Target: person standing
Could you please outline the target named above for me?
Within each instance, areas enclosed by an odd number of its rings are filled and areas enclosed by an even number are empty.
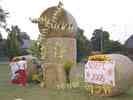
[[[19,70],[16,72],[19,74],[19,78],[18,81],[19,79],[19,84],[22,86],[27,86],[27,79],[28,73],[27,66],[27,62],[25,57],[21,57],[23,58],[18,62]]]
[[[14,84],[19,84],[19,81],[16,79],[18,78],[16,73],[19,69],[18,65],[17,64],[17,59],[15,58],[11,58],[10,61],[9,65],[11,70],[11,83]]]

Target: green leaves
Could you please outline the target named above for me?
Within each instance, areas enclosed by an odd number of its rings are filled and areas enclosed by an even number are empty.
[[[95,31],[94,29],[93,35],[91,39],[91,43],[93,48],[91,48],[95,51],[102,51],[104,53],[109,53],[122,52],[124,50],[124,46],[118,41],[110,40],[110,36],[109,32],[105,31],[101,29],[96,29]]]
[[[37,41],[32,41],[30,48],[28,50],[31,54],[39,59],[41,58],[41,47],[38,43],[37,45]]]
[[[20,45],[20,44],[18,40],[17,35],[15,32],[11,32],[10,34],[9,32],[7,39],[7,44],[6,42],[7,46],[7,50],[6,48],[7,54],[9,57],[15,56],[19,56],[20,54],[20,49],[19,51]]]
[[[66,61],[64,64],[64,68],[66,76],[66,82],[69,83],[70,83],[70,71],[74,63],[71,61]]]

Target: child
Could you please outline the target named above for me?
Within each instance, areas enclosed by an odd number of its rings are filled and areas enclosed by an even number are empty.
[[[11,72],[11,83],[14,84],[19,84],[19,81],[16,79],[18,78],[16,73],[19,69],[17,65],[17,59],[15,58],[11,58],[10,62],[9,66],[10,64]]]
[[[28,74],[27,67],[27,62],[25,58],[23,57],[18,63],[19,69],[16,73],[19,75],[19,79],[17,80],[19,80],[19,84],[23,86],[26,86],[27,84],[27,78]]]

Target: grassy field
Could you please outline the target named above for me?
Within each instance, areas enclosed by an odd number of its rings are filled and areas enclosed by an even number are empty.
[[[89,96],[87,92],[83,89],[70,89],[62,90],[52,89],[40,88],[39,86],[31,84],[27,88],[21,87],[14,85],[9,84],[9,69],[7,65],[5,64],[1,64],[0,67],[0,100],[15,100],[15,98],[22,98],[24,100],[133,100],[133,89],[132,89],[125,94],[122,95],[117,97],[103,97]]]

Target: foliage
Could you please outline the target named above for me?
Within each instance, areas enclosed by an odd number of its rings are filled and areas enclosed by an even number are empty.
[[[115,41],[111,40],[107,42],[105,42],[104,47],[104,52],[107,53],[126,53],[126,47],[123,45],[118,41]]]
[[[35,41],[32,41],[30,48],[28,50],[31,54],[39,59],[41,58],[41,47],[38,43],[38,42],[34,40]]]
[[[67,61],[66,63],[65,61],[64,68],[66,72],[69,72],[70,71],[72,66],[73,66],[73,63],[71,61]]]
[[[0,5],[0,28],[1,29],[1,28],[4,29],[5,29],[6,25],[6,19],[8,14],[5,10],[4,11]],[[1,30],[0,31],[0,55],[3,56],[5,55],[5,41],[2,36],[1,31]]]
[[[29,36],[24,32],[23,33],[17,25],[13,26],[12,25],[10,30],[8,27],[7,31],[8,33],[7,42],[7,47],[12,48],[11,50],[7,50],[7,55],[9,55],[7,56],[12,55],[12,56],[16,54],[13,54],[11,53],[17,51],[17,55],[16,53],[17,56],[19,54],[20,55],[24,55],[29,54],[25,48],[22,48],[23,44],[24,44],[23,41],[25,39],[30,40]],[[14,47],[15,50],[13,50]]]
[[[10,31],[10,29],[6,30],[9,32],[13,32],[17,34],[17,37],[19,41],[21,44],[22,46],[23,42],[23,39],[31,40],[30,39],[29,35],[25,32],[22,32],[20,28],[16,25],[14,26],[12,26]]]
[[[4,40],[1,33],[1,29],[6,29],[6,20],[7,16],[9,13],[4,10],[3,9],[0,5],[0,53],[1,57],[5,56],[5,44],[6,46],[5,42],[6,44],[5,39]]]
[[[77,60],[78,62],[82,60],[80,59],[82,59],[88,56],[91,51],[91,45],[89,40],[85,37],[83,33],[85,32],[81,29],[79,27],[76,35],[78,36],[76,36],[77,42]]]
[[[101,51],[101,46],[106,43],[104,43],[105,41],[108,42],[109,40],[109,33],[105,31],[104,31],[101,29],[95,29],[93,33],[93,35],[91,39],[92,47],[94,51]],[[103,44],[101,44],[102,41]],[[103,40],[104,40],[104,41],[103,42]]]
[[[9,13],[2,9],[1,5],[0,8],[0,27],[5,28],[6,26],[6,20],[7,16]]]
[[[4,39],[3,38],[0,42],[0,55],[1,57],[6,55],[6,51],[5,53],[6,49],[5,51],[6,45],[6,40]]]
[[[94,29],[93,35],[91,39],[91,42],[93,51],[100,51],[104,53],[120,53],[125,51],[125,49],[124,45],[123,45],[118,41],[116,41],[110,40],[110,36],[109,33],[110,32],[104,31],[101,29],[96,29],[95,31]]]
[[[3,40],[2,35],[0,32],[0,42]]]
[[[64,68],[66,76],[66,82],[69,83],[70,83],[70,71],[73,65],[73,62],[70,61],[66,61],[64,64]]]
[[[20,55],[25,55],[29,54],[27,50],[27,48],[23,48],[24,44],[24,40],[28,40],[29,42],[29,46],[30,44],[30,38],[27,34],[27,33],[21,31],[19,27],[16,25],[15,26],[11,26],[11,28],[6,28],[6,32],[8,33],[7,40],[6,39],[2,39],[2,35],[0,33],[0,54],[2,54],[4,56],[9,56],[7,57],[11,56]],[[16,51],[16,55],[15,53]]]
[[[20,44],[18,40],[16,30],[15,32],[13,25],[12,28],[10,32],[9,31],[6,44],[7,48],[6,50],[7,52],[7,56],[10,57],[15,56],[19,56],[20,54]]]

